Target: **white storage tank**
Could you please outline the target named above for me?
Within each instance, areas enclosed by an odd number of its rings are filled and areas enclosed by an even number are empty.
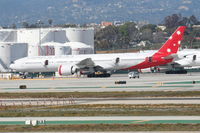
[[[65,43],[67,40],[66,35],[66,31],[62,29],[56,29],[52,28],[54,29],[50,29],[49,34],[47,37],[50,37],[48,39],[44,39],[44,42],[52,42]]]
[[[90,46],[84,43],[78,42],[69,42],[65,43],[65,45],[70,47],[71,49],[71,53],[72,55],[87,54],[92,54],[93,52],[93,48]]]
[[[63,43],[52,42],[49,42],[41,44],[41,46],[43,53],[42,55],[46,56],[51,55],[57,55],[55,56],[60,55],[67,55],[71,54],[71,50],[70,46],[67,46]]]
[[[18,32],[18,42],[23,43],[28,43],[28,56],[36,56],[40,55],[40,48],[39,44],[41,43],[40,41],[42,37],[41,36],[41,30],[39,29],[19,29]]]
[[[27,55],[27,44],[22,43],[6,42],[0,42],[0,72],[8,72],[9,67],[11,63],[20,58],[26,57]]]
[[[65,30],[58,28],[39,28],[35,29],[19,29],[18,32],[18,42],[24,43],[28,43],[29,45],[28,52],[28,56],[38,56],[43,55],[43,50],[40,45],[47,42],[56,42],[63,43],[67,41],[66,34]]]
[[[71,48],[68,46],[57,46],[53,47],[55,48],[55,56],[62,55],[70,55],[71,53]]]
[[[13,62],[18,59],[25,57],[27,57],[28,53],[28,44],[26,43],[13,43],[11,46],[11,62]]]
[[[17,30],[11,29],[0,29],[0,42],[16,42],[17,40]]]
[[[18,42],[23,43],[27,43],[32,45],[36,45],[41,41],[39,41],[40,39],[38,38],[42,38],[39,33],[42,32],[38,29],[20,29],[18,30],[18,34],[17,38]]]
[[[66,34],[65,30],[57,28],[38,28],[36,29],[19,29],[18,32],[18,42],[24,43],[24,42],[26,43],[33,44],[35,45],[44,43],[49,42],[56,42],[63,43],[67,41]]]
[[[33,56],[37,56],[41,55],[40,52],[41,54],[41,50],[40,46],[31,44],[29,44],[28,47],[28,55],[29,57]]]
[[[94,29],[92,28],[67,28],[66,31],[66,35],[69,42],[80,42],[84,43],[88,45],[92,48],[94,49]]]
[[[11,43],[7,42],[1,42],[0,45],[0,71],[2,72],[6,72],[6,71],[8,68],[11,62]]]

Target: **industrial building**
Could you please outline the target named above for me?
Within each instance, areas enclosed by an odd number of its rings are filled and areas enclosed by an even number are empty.
[[[34,29],[0,29],[0,72],[8,72],[9,70],[9,65],[14,61],[17,59],[22,58],[28,56],[39,56],[62,55],[68,55],[73,54],[71,55],[82,54],[90,54],[94,53],[94,29],[92,28],[38,28]]]

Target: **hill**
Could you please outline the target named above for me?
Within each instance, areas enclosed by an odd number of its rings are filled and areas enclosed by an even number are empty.
[[[54,24],[74,23],[78,24],[91,23],[96,22],[94,23],[99,23],[102,21],[147,21],[154,24],[161,23],[164,17],[175,13],[177,14],[181,13],[184,16],[189,16],[194,15],[198,18],[200,18],[200,7],[199,9],[200,4],[198,0],[159,0],[161,1],[155,0],[0,0],[0,14],[1,18],[0,21],[0,25],[10,25],[14,23],[19,25],[23,22],[36,23],[38,19],[45,23],[48,23],[47,19],[52,19]]]

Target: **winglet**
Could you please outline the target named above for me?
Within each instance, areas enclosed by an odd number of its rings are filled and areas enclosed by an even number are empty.
[[[184,31],[186,27],[185,26],[181,26],[179,27],[178,27],[174,33],[169,38],[165,43],[153,56],[166,56],[177,53],[179,47],[181,43],[182,37],[184,33]]]

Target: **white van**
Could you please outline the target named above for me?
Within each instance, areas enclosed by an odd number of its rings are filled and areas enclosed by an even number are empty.
[[[130,72],[128,73],[128,77],[131,79],[132,78],[139,78],[139,72],[135,71]]]

